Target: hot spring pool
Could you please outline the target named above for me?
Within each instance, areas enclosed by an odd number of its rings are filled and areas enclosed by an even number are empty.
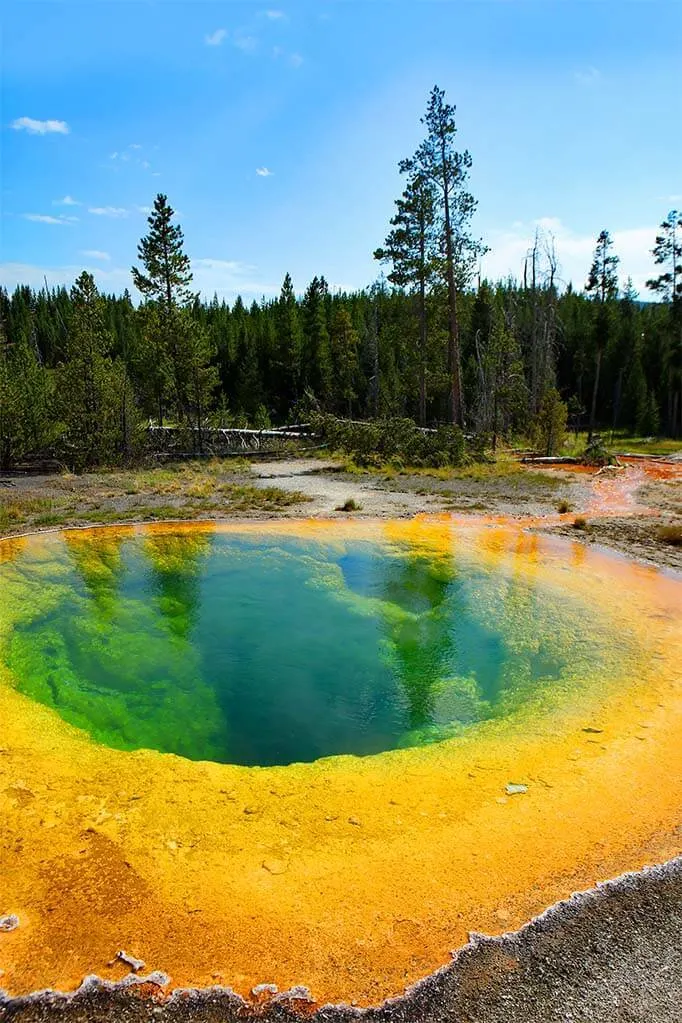
[[[342,754],[363,755],[450,738],[474,723],[510,714],[525,700],[552,701],[598,669],[610,679],[629,652],[626,638],[614,650],[608,622],[557,584],[514,573],[506,563],[487,564],[466,550],[415,550],[409,543],[244,535],[170,530],[124,535],[107,532],[72,533],[51,541],[47,557],[28,548],[5,574],[13,603],[20,612],[3,655],[20,691],[55,710],[68,722],[86,730],[97,742],[122,750],[149,748],[194,759],[246,765],[275,766]]]
[[[226,985],[247,996],[254,984],[307,985],[317,1001],[377,1004],[445,963],[472,931],[491,934],[514,930],[557,901],[596,882],[680,854],[682,792],[682,579],[578,544],[527,533],[516,525],[484,520],[435,518],[392,522],[283,521],[106,528],[0,540],[0,914],[17,915],[19,927],[0,936],[0,985],[14,995],[49,987],[72,991],[88,973],[119,980],[128,969],[114,958],[121,948],[171,977],[171,987]]]

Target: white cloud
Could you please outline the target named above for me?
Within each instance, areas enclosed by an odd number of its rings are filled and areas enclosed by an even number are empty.
[[[70,130],[68,125],[65,121],[55,120],[38,120],[28,117],[21,117],[12,122],[12,128],[15,130],[24,130],[31,134],[43,135],[52,133],[63,134],[68,134]]]
[[[110,155],[109,159],[114,160],[118,159],[119,155],[120,154],[116,151],[115,151],[110,154]]]
[[[120,218],[128,216],[128,209],[110,206],[106,206],[104,207],[92,207],[88,209],[88,212],[94,215],[115,218]]]
[[[282,10],[274,9],[270,9],[262,12],[263,16],[270,20],[281,20],[286,18],[285,14]]]
[[[258,45],[258,40],[252,35],[238,33],[233,39],[233,45],[238,49],[245,53],[253,53],[256,49]]]
[[[282,47],[276,44],[272,49],[272,54],[275,59],[283,58],[291,67],[298,68],[305,62],[303,56],[297,52],[289,53]]]
[[[227,31],[223,28],[219,28],[212,33],[205,36],[205,44],[209,46],[220,46],[227,36]]]
[[[139,144],[134,143],[136,144],[130,144],[128,148],[136,150],[141,150],[142,146]]]
[[[574,74],[575,81],[582,85],[588,86],[596,84],[601,78],[601,72],[593,66],[591,66],[577,70]]]
[[[139,213],[146,215],[151,214],[151,207],[146,205],[139,205],[135,206],[135,210]]]
[[[577,291],[583,290],[596,244],[597,232],[589,235],[576,233],[559,218],[546,216],[527,223],[516,222],[509,228],[489,232],[484,239],[492,250],[482,259],[482,270],[486,276],[495,280],[511,276],[522,279],[524,261],[532,246],[536,228],[553,241],[559,264],[558,279],[561,285],[570,282]],[[621,286],[630,275],[642,298],[647,295],[646,282],[652,275],[654,267],[651,252],[656,233],[656,226],[615,229],[610,232],[614,244],[613,251],[620,259],[618,270]]]
[[[274,172],[264,166],[256,169],[256,174],[261,177],[266,177],[273,176]]]
[[[65,195],[62,199],[57,200],[53,200],[53,205],[58,206],[80,206],[83,204],[81,202],[76,200],[69,195]]]
[[[71,286],[83,270],[83,264],[55,267],[46,267],[29,264],[7,262],[0,265],[0,276],[5,286],[11,290],[20,285],[27,285],[35,289],[44,288],[46,280],[49,287]],[[92,266],[91,269],[100,288],[106,286],[107,290],[120,292],[131,287],[130,269],[125,268],[113,268],[105,270],[98,266]]]
[[[104,251],[98,250],[82,250],[81,254],[88,258],[103,261],[109,261],[111,258],[110,254]]]
[[[240,294],[249,301],[266,296],[276,296],[280,293],[281,283],[269,283],[258,279],[257,267],[237,261],[206,258],[192,260],[192,268],[194,275],[193,287],[210,300],[214,294],[231,302]],[[49,287],[70,286],[83,270],[83,263],[58,266],[41,266],[30,264],[8,262],[0,265],[0,278],[7,289],[12,290],[19,285],[28,285],[37,289],[44,287],[46,279]],[[129,268],[98,265],[106,254],[91,249],[81,254],[94,262],[89,268],[96,278],[98,286],[120,294],[128,287],[135,300],[139,297],[131,283],[131,277]]]
[[[148,161],[144,160],[141,164],[142,168],[147,170],[148,169],[149,169],[151,165]]]
[[[46,215],[31,213],[27,213],[22,215],[24,219],[34,222],[55,225],[68,226],[79,219],[77,217],[60,215],[56,217],[51,215]]]
[[[281,284],[273,284],[257,280],[257,267],[238,261],[207,258],[193,259],[191,264],[194,277],[193,286],[205,297],[209,299],[215,294],[227,300],[233,300],[238,295],[250,299],[259,299],[263,296],[275,296],[280,293]]]

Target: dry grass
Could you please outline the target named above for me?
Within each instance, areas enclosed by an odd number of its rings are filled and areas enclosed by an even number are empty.
[[[232,459],[216,461],[183,463],[148,469],[120,470],[75,476],[67,473],[41,480],[22,479],[13,481],[11,487],[0,489],[0,534],[81,524],[225,517],[276,513],[310,499],[302,493],[285,491],[275,487],[256,487],[248,481],[249,465],[241,460]]]

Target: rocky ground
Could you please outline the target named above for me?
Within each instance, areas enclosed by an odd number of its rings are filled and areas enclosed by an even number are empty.
[[[663,867],[632,874],[559,904],[518,932],[497,938],[473,936],[469,945],[454,955],[453,962],[424,980],[401,996],[375,1008],[361,1010],[346,1006],[313,1006],[304,989],[281,995],[269,990],[258,991],[250,1005],[225,988],[164,994],[164,977],[130,978],[118,985],[106,984],[90,977],[73,997],[45,993],[11,1001],[0,998],[1,1023],[93,1023],[234,1023],[260,1020],[264,1023],[293,1023],[304,1018],[313,1023],[545,1023],[682,1023],[682,858]]]

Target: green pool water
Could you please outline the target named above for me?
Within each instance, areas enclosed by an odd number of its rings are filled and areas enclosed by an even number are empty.
[[[1,652],[17,687],[105,745],[124,750],[149,748],[190,758],[246,765],[281,765],[339,754],[362,755],[449,738],[480,721],[513,712],[523,701],[548,699],[578,683],[600,662],[606,672],[609,660],[593,612],[568,600],[557,586],[540,588],[504,567],[484,568],[473,557],[429,555],[406,546],[367,542],[324,543],[281,536],[202,532],[103,534],[55,540],[39,556],[29,548],[0,570],[0,583],[16,618]]]

